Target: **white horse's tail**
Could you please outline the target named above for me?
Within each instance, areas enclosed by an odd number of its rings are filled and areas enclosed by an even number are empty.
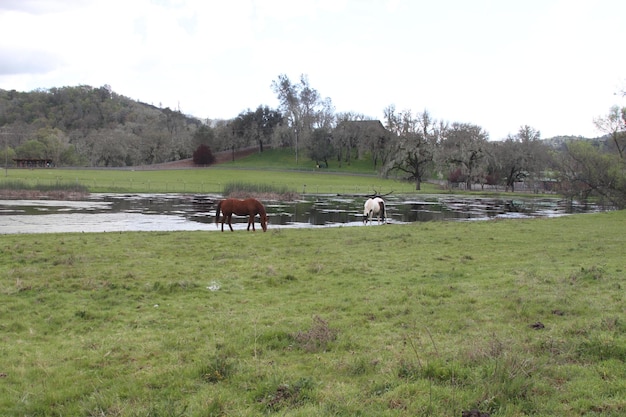
[[[379,199],[378,203],[379,201],[380,212],[382,217],[383,223],[386,223],[386,206],[384,200],[380,199]]]

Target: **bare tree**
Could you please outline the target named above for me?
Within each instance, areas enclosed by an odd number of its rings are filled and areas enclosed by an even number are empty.
[[[504,183],[507,190],[514,191],[515,183],[522,181],[527,178],[538,175],[540,170],[544,167],[546,156],[548,153],[546,147],[540,142],[541,136],[540,131],[528,126],[522,126],[516,135],[509,135],[504,141],[498,142],[490,142],[491,150],[489,153],[492,158],[489,170],[489,177],[492,177],[486,182],[500,183]]]
[[[626,208],[626,108],[612,106],[608,115],[594,120],[597,128],[608,135],[609,139],[604,147],[601,143],[595,143],[587,141],[573,141],[566,143],[566,151],[562,152],[558,160],[564,192],[571,196],[578,195],[584,198],[590,195],[595,195],[619,208]]]
[[[325,168],[329,167],[328,159],[332,157],[334,151],[332,143],[332,134],[325,129],[320,128],[314,130],[311,136],[311,140],[308,147],[308,156],[315,162],[317,167],[321,167],[323,162]]]
[[[287,120],[294,137],[296,156],[296,164],[298,161],[298,151],[300,147],[306,146],[311,135],[314,129],[323,127],[328,121],[328,114],[332,109],[332,101],[328,98],[322,100],[319,92],[310,86],[307,76],[301,75],[299,84],[294,84],[286,75],[282,74],[276,80],[272,82],[272,88],[279,100],[281,109]]]
[[[471,184],[481,182],[481,178],[486,174],[486,145],[488,138],[488,134],[479,126],[466,123],[462,123],[454,122],[445,133],[442,143],[442,158],[451,169],[459,169],[465,181],[466,189],[471,189]]]
[[[563,193],[571,198],[578,196],[584,200],[589,196],[594,195],[620,209],[626,207],[626,169],[623,159],[616,154],[603,152],[591,142],[582,140],[576,140],[566,143],[566,152],[560,153],[558,161]]]
[[[432,118],[427,110],[414,117],[409,109],[396,115],[395,107],[391,106],[384,110],[387,126],[397,138],[395,152],[393,152],[387,169],[400,171],[406,174],[409,179],[415,181],[416,190],[420,190],[424,178],[433,167],[435,153],[442,131],[437,127],[437,123]]]
[[[350,112],[345,112],[337,115],[337,125],[333,133],[333,138],[335,142],[335,148],[337,160],[340,167],[343,162],[349,164],[352,157],[353,151],[357,148],[359,139],[359,127],[355,122],[363,121],[365,118],[362,114],[358,114]]]
[[[626,108],[620,108],[617,106],[612,106],[607,116],[594,119],[594,123],[597,129],[610,137],[612,144],[618,153],[620,158],[624,159],[624,153],[626,149]]]
[[[331,99],[328,97],[320,101],[320,107],[317,113],[317,128],[323,129],[327,132],[329,132],[335,127],[336,121],[335,112],[335,108],[333,104]]]

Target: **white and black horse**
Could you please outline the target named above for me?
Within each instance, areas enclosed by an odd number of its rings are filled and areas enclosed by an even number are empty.
[[[365,225],[369,221],[371,225],[373,218],[373,216],[376,215],[378,220],[378,224],[380,224],[382,215],[382,219],[383,225],[386,221],[386,210],[385,203],[383,199],[379,197],[374,197],[367,200],[364,205],[364,219],[363,221]]]

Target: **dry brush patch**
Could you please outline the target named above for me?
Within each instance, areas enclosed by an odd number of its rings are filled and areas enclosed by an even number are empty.
[[[0,190],[0,199],[17,200],[17,199],[42,200],[63,200],[76,201],[85,200],[89,195],[89,193],[84,191],[72,191],[58,190],[52,191],[30,190]]]

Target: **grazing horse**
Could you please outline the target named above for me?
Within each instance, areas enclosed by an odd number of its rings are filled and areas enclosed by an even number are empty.
[[[254,220],[256,215],[260,214],[260,223],[264,232],[267,230],[268,219],[265,208],[257,199],[249,198],[244,200],[230,199],[221,200],[217,205],[215,223],[218,223],[221,211],[223,215],[221,223],[221,230],[224,231],[224,223],[226,219],[231,231],[233,231],[231,223],[232,215],[234,214],[240,216],[249,216],[247,230],[249,231],[251,225],[253,231],[255,231]]]
[[[372,221],[373,215],[377,215],[378,219],[378,223],[379,225],[382,217],[383,224],[385,223],[386,211],[385,203],[383,199],[379,197],[375,197],[367,200],[364,205],[364,224],[367,224],[368,219],[371,225]]]

